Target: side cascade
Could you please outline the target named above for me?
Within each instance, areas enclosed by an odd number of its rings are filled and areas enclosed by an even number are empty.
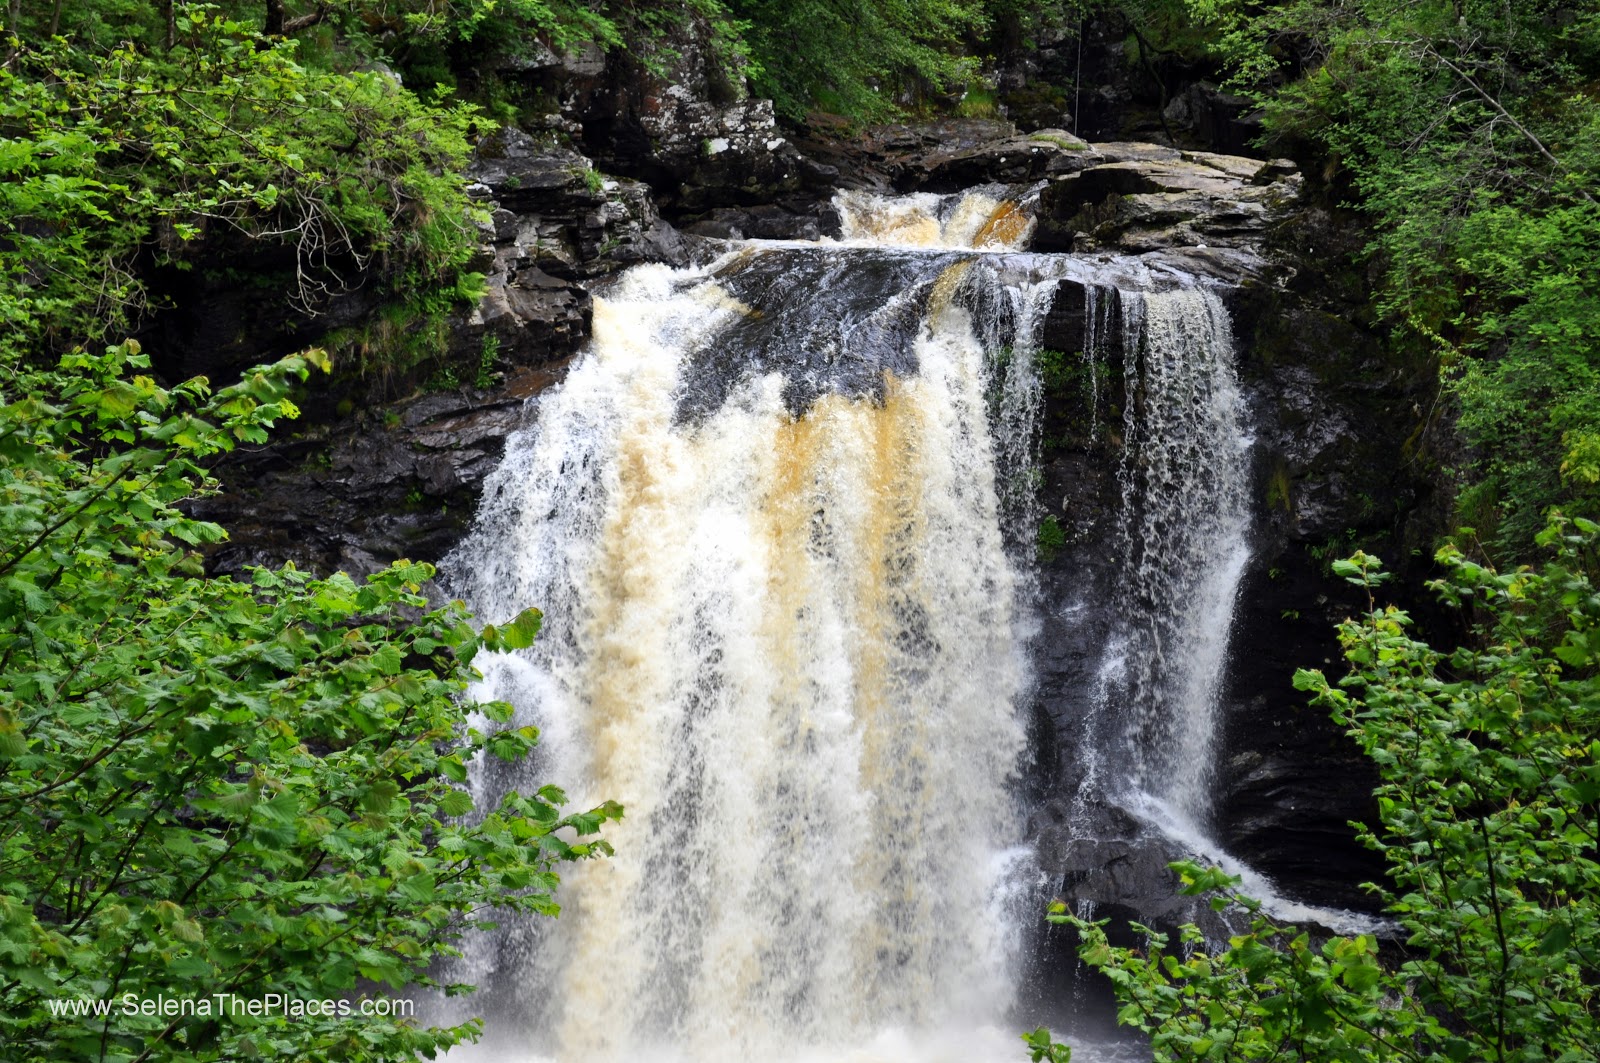
[[[1234,349],[1228,316],[1217,294],[1202,288],[1153,293],[1123,293],[1124,374],[1123,453],[1118,475],[1123,501],[1117,532],[1123,578],[1118,593],[1121,674],[1108,677],[1107,692],[1128,707],[1126,782],[1138,790],[1133,799],[1156,803],[1196,828],[1203,827],[1210,811],[1218,709],[1236,595],[1250,557],[1251,525],[1248,459],[1251,442],[1234,365]]]
[[[1254,538],[1250,462],[1253,441],[1247,404],[1237,376],[1232,330],[1226,309],[1215,290],[1197,286],[1136,290],[1121,286],[1085,287],[1085,354],[1091,379],[1090,424],[1101,418],[1098,377],[1114,349],[1122,359],[1118,508],[1109,547],[1116,577],[1101,601],[1079,603],[1067,613],[1103,618],[1106,630],[1070,758],[1074,787],[1067,841],[1088,859],[1069,857],[1071,872],[1089,880],[1073,891],[1080,906],[1107,900],[1138,911],[1143,887],[1104,867],[1107,837],[1151,848],[1153,868],[1183,857],[1223,866],[1278,919],[1318,924],[1345,933],[1373,933],[1385,924],[1364,913],[1315,906],[1282,895],[1274,883],[1221,848],[1211,831],[1218,739],[1236,598],[1251,559]],[[1215,915],[1194,910],[1191,916],[1223,937],[1230,931]],[[1134,818],[1141,836],[1137,841],[1126,834],[1126,815]]]

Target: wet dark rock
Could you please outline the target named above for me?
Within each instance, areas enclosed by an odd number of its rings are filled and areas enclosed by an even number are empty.
[[[1100,211],[1099,232],[1125,253],[1145,249],[1139,259],[1222,280],[1235,332],[1239,373],[1251,413],[1257,517],[1254,556],[1237,599],[1226,678],[1211,830],[1224,848],[1273,880],[1284,895],[1310,903],[1372,911],[1375,901],[1359,884],[1383,879],[1383,864],[1357,842],[1348,821],[1375,822],[1373,767],[1351,738],[1291,685],[1297,667],[1322,667],[1334,676],[1344,670],[1333,625],[1365,607],[1356,592],[1331,574],[1330,562],[1360,547],[1384,556],[1403,584],[1415,588],[1425,570],[1425,548],[1437,527],[1425,437],[1436,382],[1430,366],[1394,363],[1371,320],[1365,278],[1350,263],[1362,237],[1358,228],[1301,199],[1287,164],[1217,157],[1151,146],[1093,145],[1095,151],[1119,158],[1048,187],[1079,217]],[[1037,651],[1039,710],[1053,722],[1053,747],[1038,764],[1046,804],[1036,834],[1052,855],[1048,864],[1077,899],[1160,913],[1133,865],[1152,861],[1140,832],[1087,833],[1108,843],[1067,845],[1061,827],[1079,768],[1065,754],[1076,747],[1105,631],[1084,621],[1118,586],[1109,544],[1119,500],[1121,351],[1102,326],[1108,353],[1094,412],[1083,389],[1053,392],[1046,408],[1043,504],[1064,531],[1065,544],[1045,566],[1043,595],[1053,638]],[[1083,350],[1089,323],[1083,287],[1063,281],[1042,330],[1041,345],[1066,352]],[[1253,191],[1273,196],[1245,230],[1213,204],[1249,201]],[[1158,196],[1182,202],[1189,217],[1178,221],[1127,201]],[[1235,247],[1161,246],[1160,241],[1208,239]]]
[[[1374,766],[1336,724],[1289,685],[1296,667],[1321,667],[1332,678],[1345,670],[1333,625],[1366,609],[1365,597],[1331,573],[1331,562],[1360,548],[1384,557],[1400,592],[1425,601],[1420,585],[1428,575],[1429,546],[1440,528],[1434,473],[1426,442],[1437,386],[1433,367],[1394,360],[1370,316],[1364,272],[1350,264],[1363,239],[1358,226],[1308,205],[1279,217],[1263,245],[1271,267],[1230,293],[1241,375],[1254,413],[1258,502],[1257,561],[1246,577],[1236,610],[1227,712],[1220,747],[1227,750],[1216,826],[1224,843],[1282,882],[1353,908],[1374,905],[1359,883],[1384,879],[1382,861],[1355,842],[1348,821],[1376,822]]]
[[[728,240],[756,239],[773,240],[816,240],[824,236],[837,236],[839,228],[837,211],[808,203],[798,210],[778,204],[765,204],[751,207],[719,207],[696,218],[683,221],[683,231],[691,235]]]
[[[1188,855],[1124,810],[1105,804],[1075,811],[1069,823],[1059,803],[1048,807],[1034,820],[1040,859],[1047,866],[1061,869],[1061,883],[1056,897],[1070,908],[1097,918],[1133,919],[1169,933],[1184,923],[1194,923],[1215,939],[1237,930],[1237,923],[1218,916],[1205,902],[1180,894],[1181,880],[1167,865]]]
[[[522,370],[495,392],[467,388],[428,394],[329,425],[318,425],[263,447],[240,448],[222,469],[224,491],[195,505],[196,515],[225,524],[230,538],[213,549],[207,561],[213,572],[236,573],[251,565],[278,565],[290,560],[302,569],[325,574],[341,569],[360,578],[398,559],[436,561],[464,534],[474,515],[481,482],[500,462],[506,437],[523,422],[525,400],[555,379],[551,371]]]
[[[1251,151],[1263,132],[1261,112],[1255,102],[1248,98],[1224,92],[1213,82],[1206,80],[1190,82],[1182,91],[1172,97],[1162,113],[1169,129],[1182,129],[1213,151],[1241,154]]]
[[[1044,29],[1028,39],[1020,35],[1000,56],[993,76],[1002,113],[1025,130],[1059,125],[1089,140],[1154,140],[1176,146],[1244,155],[1255,154],[1255,142],[1262,132],[1260,114],[1249,100],[1221,91],[1222,71],[1207,59],[1145,49],[1120,13],[1110,10]]]
[[[945,164],[975,175],[975,180],[946,189],[942,180],[935,192],[997,181],[990,168],[1000,166],[1005,153],[994,147],[1017,138],[1017,128],[1004,120],[955,118],[912,123],[890,123],[858,131],[824,116],[813,116],[809,125],[795,136],[796,147],[820,169],[835,174],[828,187],[859,189],[912,191],[927,185],[931,174]],[[1016,172],[1022,172],[1024,152],[1015,152]]]
[[[882,402],[888,379],[914,377],[919,369],[913,342],[922,324],[927,295],[947,268],[962,259],[958,252],[930,258],[888,251],[857,251],[846,258],[825,247],[770,253],[748,251],[718,273],[718,281],[743,310],[715,338],[692,353],[686,377],[696,382],[678,397],[678,417],[693,423],[722,408],[736,390],[773,371],[785,378],[783,401],[792,414],[800,417],[821,395],[836,394]]]

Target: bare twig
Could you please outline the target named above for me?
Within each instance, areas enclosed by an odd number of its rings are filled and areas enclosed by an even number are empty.
[[[1466,70],[1438,52],[1429,44],[1421,43],[1420,55],[1433,59],[1456,75],[1471,88],[1543,156],[1553,165],[1559,168],[1563,166],[1541,140],[1504,107],[1495,96],[1482,87]],[[1580,187],[1575,190],[1582,199],[1592,204],[1596,201],[1585,189]]]

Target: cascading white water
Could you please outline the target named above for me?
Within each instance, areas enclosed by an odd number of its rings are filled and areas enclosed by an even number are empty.
[[[532,651],[481,658],[480,697],[508,700],[545,738],[532,764],[472,766],[479,807],[553,778],[581,805],[611,798],[627,805],[627,821],[607,831],[618,855],[568,870],[561,919],[516,921],[474,941],[452,979],[483,986],[472,1007],[489,1015],[486,1042],[451,1057],[500,1063],[628,1061],[986,1063],[1018,1058],[1013,1000],[1022,924],[1039,920],[1038,876],[1009,787],[1024,751],[1020,714],[1032,696],[1031,641],[1041,637],[1033,562],[1042,404],[1036,333],[1063,276],[1083,286],[1091,436],[1116,417],[1100,357],[1113,342],[1122,350],[1120,510],[1108,549],[1119,557],[1121,584],[1098,608],[1115,614],[1077,750],[1078,808],[1119,803],[1189,850],[1204,853],[1215,722],[1234,596],[1248,558],[1248,442],[1226,313],[1215,293],[1154,276],[1139,263],[1014,254],[1033,224],[1013,203],[987,196],[882,198],[843,194],[843,237],[817,244],[744,242],[702,269],[639,266],[596,301],[593,341],[560,386],[545,394],[488,483],[476,530],[443,567],[451,586],[490,622],[539,605],[546,630]],[[1080,1060],[1127,1058],[1125,1047],[1080,1048]]]
[[[532,652],[484,660],[480,696],[507,699],[546,734],[541,758],[518,774],[475,765],[480,795],[557,778],[580,804],[611,797],[627,805],[627,821],[606,832],[618,854],[568,871],[559,921],[517,925],[473,945],[464,978],[490,986],[487,1058],[583,1060],[1014,1059],[1018,1044],[1006,1021],[1016,940],[1001,888],[1021,822],[1006,789],[1023,747],[1018,705],[1027,687],[1025,579],[1003,523],[1004,477],[1025,475],[1034,444],[991,433],[991,420],[1035,433],[1027,356],[1047,281],[1005,285],[971,255],[938,250],[999,240],[1008,205],[927,200],[846,202],[847,238],[932,247],[926,252],[745,247],[700,270],[637,267],[596,304],[593,343],[562,383],[540,401],[535,424],[510,439],[504,463],[488,483],[477,529],[444,566],[456,590],[488,621],[536,604],[546,612],[545,634]],[[880,290],[857,298],[839,270],[881,276]],[[794,297],[808,320],[778,321],[777,309]]]
[[[1250,554],[1249,450],[1227,313],[1215,293],[1201,288],[1167,292],[1123,295],[1125,350],[1124,458],[1119,474],[1124,502],[1119,530],[1124,566],[1122,587],[1126,694],[1134,709],[1131,781],[1196,823],[1202,823],[1211,805],[1210,783],[1215,762],[1213,741],[1235,597]]]
[[[1145,291],[1086,289],[1086,356],[1095,368],[1112,341],[1098,307],[1119,305],[1124,395],[1118,480],[1120,500],[1114,545],[1119,581],[1106,604],[1114,616],[1088,698],[1081,743],[1073,756],[1078,778],[1071,835],[1089,840],[1104,823],[1103,807],[1118,806],[1161,834],[1167,853],[1221,865],[1277,919],[1317,923],[1340,932],[1371,933],[1383,924],[1368,915],[1304,904],[1282,896],[1272,882],[1222,849],[1211,832],[1217,736],[1235,600],[1251,556],[1250,437],[1228,315],[1216,292],[1203,287]]]
[[[1090,424],[1097,424],[1100,406],[1098,375],[1112,336],[1107,310],[1120,311],[1120,335],[1114,338],[1123,358],[1119,503],[1112,545],[1118,568],[1107,603],[1113,621],[1088,697],[1082,743],[1076,752],[1078,834],[1096,829],[1088,810],[1106,802],[1126,806],[1156,801],[1200,829],[1209,810],[1215,734],[1234,600],[1250,554],[1249,442],[1226,309],[1214,292],[1199,287],[1165,291],[1102,290],[1085,288],[1085,356],[1091,376]]]

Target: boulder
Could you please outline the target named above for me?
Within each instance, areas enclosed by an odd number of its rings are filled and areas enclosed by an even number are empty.
[[[1302,179],[1291,164],[1149,145],[1112,143],[1093,145],[1095,162],[1050,182],[1040,193],[1035,247],[1052,251],[1188,252],[1202,272],[1221,270],[1222,279],[1240,282],[1265,265],[1260,253],[1271,229],[1298,205]],[[1217,255],[1218,249],[1246,254]]]

